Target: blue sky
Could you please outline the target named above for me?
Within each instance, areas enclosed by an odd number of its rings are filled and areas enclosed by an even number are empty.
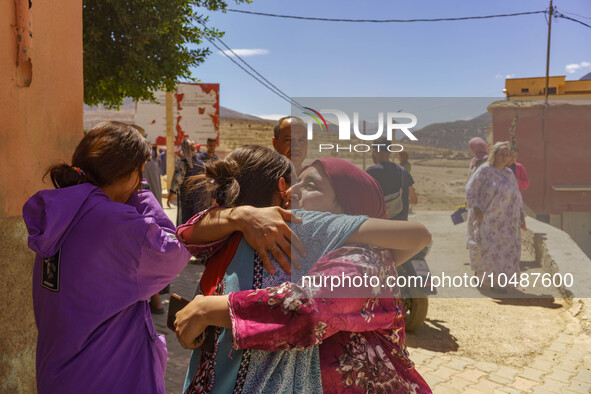
[[[546,64],[547,25],[543,14],[497,19],[450,22],[399,24],[347,23],[322,22],[282,19],[233,13],[208,12],[210,25],[226,32],[223,41],[234,50],[246,50],[244,59],[260,73],[292,97],[502,97],[505,77],[523,77],[544,76]],[[319,1],[253,0],[252,4],[229,4],[229,8],[290,15],[358,19],[398,19],[473,16],[544,10],[550,3],[545,0],[446,1],[434,0],[377,0],[373,1],[333,0]],[[245,113],[256,115],[289,114],[290,106],[258,83],[212,47],[212,53],[203,64],[193,71],[193,75],[205,83],[220,83],[221,105]],[[566,75],[568,79],[577,79],[591,71],[591,29],[564,19],[553,20],[550,75]],[[591,25],[591,4],[591,0],[555,0],[554,5],[561,11],[582,15],[569,15]]]

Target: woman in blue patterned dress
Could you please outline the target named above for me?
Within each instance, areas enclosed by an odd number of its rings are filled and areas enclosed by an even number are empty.
[[[195,299],[192,304],[197,305],[204,298],[212,300],[211,307],[223,313],[209,315],[205,343],[197,349],[202,342],[186,346],[194,349],[185,382],[185,393],[210,392],[321,392],[325,383],[321,371],[320,352],[318,342],[295,346],[300,350],[287,351],[285,347],[273,350],[265,345],[244,348],[237,345],[230,324],[227,303],[224,297],[204,297]],[[348,242],[361,243],[373,243],[379,246],[394,248],[395,261],[404,261],[430,241],[429,233],[424,227],[415,223],[370,219],[366,216],[351,216],[309,211],[295,211],[303,220],[299,223],[292,223],[291,228],[306,246],[307,254],[301,258],[303,267],[309,269],[321,258]],[[283,179],[288,176],[288,167],[281,165],[282,170],[273,169],[272,173],[262,177],[260,166],[257,170],[244,158],[259,154],[265,156],[268,163],[283,161],[276,153],[260,147],[242,147],[229,157],[236,162],[236,168],[248,168],[256,178],[252,180],[243,179],[243,172],[234,177],[223,176],[223,168],[206,164],[206,174],[212,185],[222,185],[223,193],[218,193],[218,186],[214,186],[213,195],[226,205],[238,207],[231,210],[216,210],[212,212],[216,225],[203,232],[203,215],[198,215],[177,230],[177,235],[194,254],[210,246],[207,242],[218,240],[222,234],[213,234],[223,227],[231,228],[224,236],[240,229],[227,226],[232,221],[220,215],[224,212],[238,212],[249,192],[254,192],[258,199],[268,197],[268,202],[260,201],[260,206],[267,206],[282,199],[270,197],[286,191]],[[233,234],[223,248],[209,261],[200,285],[200,294],[227,295],[245,290],[266,288],[297,280],[297,274],[292,277],[277,269],[275,275],[270,275],[263,268],[261,257],[243,239],[238,242],[230,256],[232,261],[216,270],[215,256],[231,248]],[[375,181],[358,168],[366,183],[357,183],[356,193],[367,204],[376,205],[375,217],[385,217],[385,211],[382,193]],[[395,315],[401,320],[403,315],[397,316],[394,308],[378,308],[373,312],[377,314],[384,309],[382,324],[391,325]],[[424,382],[409,362],[406,369],[414,374],[409,386]],[[262,182],[278,190],[271,193],[265,192],[264,186],[254,187],[254,182]],[[177,335],[183,331],[179,316],[184,310],[177,315]],[[241,196],[231,192],[236,184],[240,185]],[[366,322],[362,330],[374,330],[374,326]],[[280,249],[279,245],[268,248],[271,253]],[[384,264],[392,265],[392,260],[385,259]],[[221,300],[221,305],[212,304]],[[185,335],[194,339],[196,335]],[[207,272],[214,272],[213,278]],[[185,322],[194,320],[189,317]],[[267,163],[268,168],[275,167]],[[217,270],[221,275],[215,276]],[[359,229],[362,224],[365,230]]]

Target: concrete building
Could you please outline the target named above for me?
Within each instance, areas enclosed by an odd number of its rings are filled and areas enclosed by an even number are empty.
[[[526,168],[530,181],[530,187],[523,192],[524,203],[537,218],[563,230],[570,235],[587,255],[591,257],[591,159],[589,155],[591,144],[591,80],[567,81],[562,77],[550,77],[549,90],[551,97],[547,105],[544,100],[545,77],[533,78],[507,79],[506,87],[507,100],[493,103],[487,108],[492,115],[492,138],[494,142],[507,140],[519,148],[519,160]]]
[[[0,137],[2,141],[0,192],[0,269],[4,283],[0,290],[0,298],[7,301],[0,320],[0,393],[32,393],[36,392],[35,367],[36,330],[32,301],[32,271],[35,255],[27,248],[27,233],[22,218],[22,207],[26,200],[37,191],[51,186],[42,182],[42,177],[47,167],[56,160],[69,161],[74,148],[83,134],[82,0],[61,0],[58,7],[55,2],[39,2],[27,0],[13,0],[0,2],[0,82]]]
[[[508,99],[513,98],[524,97],[528,98],[541,97],[545,97],[546,81],[546,77],[533,77],[531,78],[514,78],[506,79],[505,88],[503,91]],[[591,80],[571,80],[567,81],[565,76],[550,76],[548,86],[548,94],[553,96],[582,97],[591,97]]]

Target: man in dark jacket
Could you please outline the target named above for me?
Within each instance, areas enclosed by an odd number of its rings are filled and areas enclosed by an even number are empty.
[[[367,169],[367,172],[378,182],[382,189],[386,201],[389,219],[394,220],[408,220],[409,203],[415,204],[418,202],[416,194],[413,187],[414,181],[411,175],[401,166],[390,161],[390,153],[387,148],[392,144],[384,137],[379,137],[372,146],[372,158],[375,164]]]

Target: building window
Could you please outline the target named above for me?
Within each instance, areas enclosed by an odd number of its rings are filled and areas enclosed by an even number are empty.
[[[521,91],[521,93],[529,93],[529,88],[522,88]]]
[[[548,88],[548,92],[549,96],[551,94],[556,94],[557,92],[557,88],[555,87],[550,87]],[[546,90],[544,88],[543,90],[544,94]]]

